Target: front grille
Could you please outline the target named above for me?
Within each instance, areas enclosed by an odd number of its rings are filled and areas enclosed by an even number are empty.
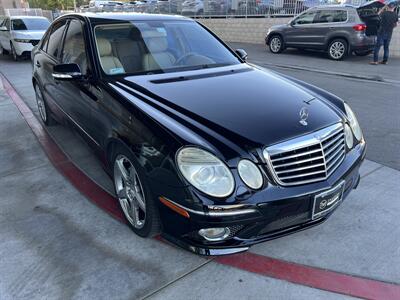
[[[264,156],[278,183],[282,185],[299,185],[324,180],[332,174],[344,159],[345,155],[345,145],[343,125],[339,123],[311,134],[297,138],[269,147],[264,150]]]

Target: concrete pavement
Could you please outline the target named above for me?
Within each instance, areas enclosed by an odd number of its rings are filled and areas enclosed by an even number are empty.
[[[175,247],[152,239],[142,239],[136,236],[125,226],[90,202],[52,165],[11,99],[0,88],[0,299],[41,299],[45,298],[70,299],[131,299],[135,298],[176,299],[251,299],[346,299],[352,290],[351,286],[340,294],[313,288],[305,280],[301,285],[223,265],[209,258],[199,257]],[[360,185],[327,222],[315,228],[253,247],[250,252],[291,262],[357,276],[395,284],[390,286],[400,287],[400,242],[396,237],[400,236],[400,204],[397,200],[399,192],[400,172],[367,160],[361,170],[363,178]],[[106,189],[110,188],[109,178],[105,175],[84,143],[76,134],[62,126],[56,126],[48,133],[74,163]],[[14,80],[13,69],[4,70],[1,64],[0,71],[9,74],[9,78],[28,105],[36,110],[31,86],[29,81]]]

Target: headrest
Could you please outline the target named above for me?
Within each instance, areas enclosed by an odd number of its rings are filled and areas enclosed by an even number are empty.
[[[151,53],[155,53],[162,52],[166,51],[168,47],[168,42],[166,37],[160,36],[158,37],[154,37],[146,39],[146,43],[147,47]]]
[[[112,48],[111,44],[108,39],[102,38],[98,38],[97,40],[97,44],[100,57],[109,56],[113,55],[112,54]]]

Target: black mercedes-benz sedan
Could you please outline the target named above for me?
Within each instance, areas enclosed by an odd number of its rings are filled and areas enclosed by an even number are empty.
[[[73,14],[60,17],[51,26],[33,53],[33,80],[40,116],[47,126],[57,121],[75,127],[95,150],[114,182],[116,195],[129,225],[136,234],[146,238],[161,233],[165,238],[187,249],[203,255],[229,254],[246,250],[251,245],[311,227],[324,222],[359,183],[359,168],[365,156],[366,145],[356,116],[346,102],[319,88],[247,63],[245,50],[233,51],[204,26],[184,17],[140,14]]]

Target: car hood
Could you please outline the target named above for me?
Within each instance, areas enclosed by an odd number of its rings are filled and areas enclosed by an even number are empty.
[[[123,86],[134,93],[137,91],[148,96],[155,105],[167,110],[169,115],[178,120],[185,118],[185,123],[190,122],[197,132],[207,132],[202,137],[211,137],[216,140],[226,139],[244,149],[268,145],[299,136],[338,122],[342,119],[335,109],[324,100],[319,99],[296,84],[272,72],[259,69],[245,64],[234,66],[195,71],[157,75],[131,76],[118,81],[117,85]],[[305,126],[301,124],[300,112],[302,108],[306,108],[308,115]]]
[[[277,30],[286,28],[287,26],[288,28],[288,24],[280,24],[278,25],[274,25],[270,27],[269,31]]]
[[[40,40],[43,36],[45,32],[46,31],[27,31],[23,30],[25,31],[13,31],[13,36],[14,38],[25,39],[29,39]]]

